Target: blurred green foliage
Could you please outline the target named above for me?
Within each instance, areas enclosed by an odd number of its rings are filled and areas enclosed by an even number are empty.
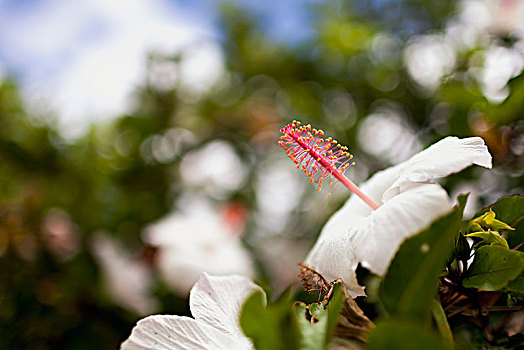
[[[114,236],[141,259],[149,263],[155,251],[141,243],[140,234],[146,225],[168,213],[176,200],[187,188],[180,174],[180,166],[186,154],[216,139],[224,140],[231,144],[247,169],[247,179],[244,185],[213,201],[242,203],[255,219],[258,212],[257,176],[282,155],[276,145],[279,127],[294,119],[313,124],[349,147],[361,167],[360,180],[396,161],[370,151],[359,137],[369,116],[382,108],[393,113],[411,128],[422,146],[448,135],[484,137],[494,157],[494,177],[483,170],[471,169],[444,180],[447,189],[453,191],[465,183],[479,193],[479,206],[491,203],[502,194],[522,192],[524,164],[523,77],[521,71],[507,83],[508,97],[501,102],[494,102],[485,96],[480,82],[472,72],[481,67],[489,48],[504,47],[512,51],[519,39],[486,33],[480,42],[455,50],[455,63],[433,89],[421,86],[413,77],[406,65],[405,52],[420,35],[445,35],[448,22],[457,12],[455,1],[332,1],[312,5],[316,35],[306,42],[291,46],[268,38],[256,16],[229,4],[221,7],[225,74],[211,90],[195,96],[179,83],[163,89],[148,80],[135,92],[135,110],[128,115],[119,116],[111,123],[95,125],[83,136],[72,141],[62,139],[51,119],[27,110],[14,81],[3,80],[0,86],[0,348],[67,348],[71,349],[114,348],[127,337],[139,316],[116,305],[107,293],[91,248],[93,233],[104,231]],[[290,240],[296,245],[310,246],[325,220],[346,199],[345,193],[329,200],[308,187],[282,228],[260,236],[254,219],[248,222],[244,240],[257,260],[261,279],[270,288],[274,287],[275,275],[263,264],[261,244],[265,240]],[[77,250],[67,256],[62,255],[46,241],[45,219],[54,207],[68,214],[78,236]],[[154,293],[160,303],[158,312],[188,314],[185,298],[173,294],[158,278]],[[386,336],[407,332],[413,325],[384,323],[371,342],[379,349]],[[184,130],[193,136],[194,142],[176,146],[168,136],[171,130]],[[372,300],[362,300],[360,306],[370,314],[381,314],[381,307]],[[155,152],[154,144],[165,143],[177,151],[165,154]],[[394,149],[400,152],[409,146],[399,141]],[[513,248],[522,241],[509,237],[509,247]],[[176,67],[182,56],[167,57]],[[158,56],[151,54],[149,68],[154,67]],[[365,140],[369,145],[381,141],[378,137]]]

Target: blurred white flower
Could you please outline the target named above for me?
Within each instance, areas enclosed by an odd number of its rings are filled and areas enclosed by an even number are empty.
[[[181,295],[186,295],[197,280],[202,272],[218,275],[233,274],[238,274],[250,277],[254,275],[254,271],[251,258],[247,250],[243,247],[240,239],[243,228],[243,209],[235,204],[228,205],[222,213],[202,202],[195,210],[172,214],[147,227],[143,236],[145,242],[158,248],[157,266],[162,277],[170,288]]]
[[[509,89],[507,86],[508,81],[521,73],[524,66],[524,59],[521,53],[515,50],[495,45],[493,45],[485,51],[484,61],[484,67],[479,73],[478,79],[481,84],[484,95],[490,100],[496,102],[502,102],[509,94]]]
[[[257,225],[265,235],[275,235],[279,234],[288,222],[290,216],[299,203],[304,190],[304,182],[299,173],[289,166],[287,160],[277,161],[270,159],[264,162],[256,178],[256,199],[258,210],[256,220]]]
[[[212,349],[223,350],[252,349],[253,345],[249,339],[243,335],[239,322],[240,312],[245,301],[249,296],[257,291],[263,292],[261,288],[245,277],[237,276],[229,276],[217,277],[208,275],[204,273],[191,290],[190,299],[190,309],[194,318],[171,315],[158,315],[150,316],[139,321],[132,331],[131,336],[122,344],[121,349],[126,350],[154,349],[158,350],[193,349]]]
[[[401,106],[388,101],[377,101],[376,106],[371,113],[360,123],[357,136],[359,144],[363,150],[384,161],[394,164],[407,159],[414,154],[423,148],[414,130],[407,121],[407,117]],[[373,143],[368,141],[373,139]]]
[[[491,169],[491,156],[482,139],[478,137],[460,139],[456,137],[447,137],[402,163],[377,173],[361,186],[361,190],[379,204],[379,209],[373,210],[356,196],[352,196],[341,209],[332,216],[323,228],[316,243],[304,262],[313,267],[329,280],[342,278],[351,290],[353,297],[365,295],[363,287],[359,286],[355,273],[359,261],[364,267],[381,276],[385,274],[390,263],[398,248],[405,239],[421,231],[437,218],[449,212],[452,206],[448,194],[439,184],[429,183],[435,178],[443,177],[475,164]]]
[[[406,47],[405,52],[405,63],[408,71],[412,77],[419,85],[432,91],[438,87],[443,76],[451,72],[455,64],[456,54],[449,40],[442,36],[432,34],[428,35],[418,36],[411,40]]]
[[[147,265],[142,261],[132,258],[129,253],[123,250],[112,238],[105,234],[99,233],[93,239],[92,244],[93,252],[98,261],[102,271],[104,284],[109,294],[115,303],[140,315],[144,315],[152,313],[157,307],[156,302],[149,294],[152,285],[151,272]]]
[[[229,193],[239,188],[245,181],[247,173],[247,169],[231,144],[222,140],[215,140],[203,146],[196,150],[189,152],[183,159],[180,169],[181,175],[184,181],[189,185],[194,187],[201,188],[215,198],[223,199]]]
[[[490,30],[498,34],[506,35],[514,33],[520,27],[524,24],[524,2],[521,0],[482,0],[488,10],[491,16]]]

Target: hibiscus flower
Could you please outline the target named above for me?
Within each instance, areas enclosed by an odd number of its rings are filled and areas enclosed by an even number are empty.
[[[448,213],[453,206],[446,191],[432,180],[460,171],[474,164],[491,169],[491,156],[483,140],[478,137],[460,139],[456,137],[447,137],[415,155],[407,161],[377,173],[359,187],[379,207],[375,210],[356,196],[351,196],[344,206],[332,216],[324,226],[316,243],[306,258],[305,263],[314,268],[330,281],[341,277],[351,290],[352,297],[365,295],[363,287],[358,284],[355,271],[359,263],[377,275],[383,276],[399,247],[405,239],[416,234],[428,226],[436,219]]]
[[[147,349],[166,350],[189,349],[193,350],[200,349],[232,350],[243,349],[253,349],[253,343],[243,334],[239,324],[239,315],[245,301],[252,293],[263,290],[246,277],[236,275],[228,276],[211,276],[204,273],[193,287],[190,294],[190,309],[194,318],[172,315],[153,315],[140,320],[133,329],[131,335],[121,346],[121,350],[143,350]]]

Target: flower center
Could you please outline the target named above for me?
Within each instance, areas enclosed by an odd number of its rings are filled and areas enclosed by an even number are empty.
[[[356,163],[350,162],[353,157],[347,150],[347,146],[342,146],[335,140],[330,137],[323,140],[324,132],[313,128],[309,125],[302,126],[299,121],[294,121],[280,130],[283,134],[278,144],[285,149],[288,156],[296,165],[297,169],[301,168],[309,178],[311,183],[316,182],[318,185],[317,190],[320,190],[325,179],[329,178],[331,189],[328,195],[331,195],[332,190],[338,182],[343,183],[347,188],[358,196],[368,205],[373,209],[377,209],[378,205],[373,200],[367,196],[350,180],[344,174],[345,170]]]

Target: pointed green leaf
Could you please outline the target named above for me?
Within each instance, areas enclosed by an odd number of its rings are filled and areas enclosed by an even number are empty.
[[[490,207],[487,212],[480,216],[470,221],[470,230],[472,231],[497,230],[515,230],[511,226],[495,218],[496,217],[495,213]]]
[[[497,246],[483,246],[476,251],[474,260],[468,271],[468,276],[463,282],[464,287],[471,287],[489,291],[496,291],[506,286],[511,281],[517,278],[524,268],[524,259],[521,252],[509,250],[503,247]]]
[[[514,228],[501,221],[495,219],[491,222],[490,227],[491,229],[497,231],[505,230],[509,230],[511,231],[515,230]]]
[[[484,218],[484,222],[488,225],[491,225],[495,219],[495,214],[491,209],[485,214]]]
[[[333,294],[327,306],[328,312],[328,322],[327,333],[326,338],[328,344],[332,338],[339,319],[343,304],[344,300],[344,290],[343,292],[344,285],[336,282],[333,286]]]
[[[481,210],[475,214],[476,218],[481,216],[491,209],[496,215],[496,219],[516,229],[513,231],[508,231],[506,237],[510,248],[514,248],[524,242],[524,196],[518,195],[514,195],[512,196],[508,196],[502,197],[495,203],[488,207]],[[519,249],[524,251],[524,245]],[[499,228],[494,230],[500,230]],[[480,231],[479,229],[474,231]]]
[[[467,202],[469,195],[469,193],[465,193],[467,194],[462,194],[458,195],[457,199],[458,205],[458,207],[464,208]]]
[[[497,202],[486,208],[482,209],[474,215],[478,217],[484,214],[490,210],[492,210],[496,215],[497,220],[499,220],[513,227],[524,218],[524,196],[515,195],[509,196],[501,197]]]
[[[403,243],[391,264],[380,290],[380,298],[387,311],[393,314],[404,314],[428,320],[431,312],[431,302],[436,292],[438,278],[443,268],[451,255],[455,245],[455,240],[460,230],[462,215],[462,207],[456,207],[451,213],[435,221],[430,227],[419,234],[410,238]]]
[[[482,241],[478,243],[477,243],[476,247],[479,247],[485,245],[496,245],[504,247],[508,249],[509,249],[508,243],[507,242],[498,232],[494,231],[480,231],[478,232],[474,232],[467,235],[465,236],[468,237],[474,237],[482,239]]]
[[[441,336],[442,340],[449,344],[452,347],[454,347],[454,341],[453,337],[452,332],[449,325],[446,314],[441,305],[436,299],[433,299],[431,306],[433,317],[438,329]]]

